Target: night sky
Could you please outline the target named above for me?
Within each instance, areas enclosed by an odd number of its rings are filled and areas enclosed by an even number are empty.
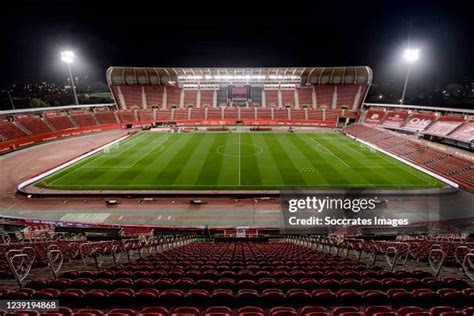
[[[210,16],[211,10],[199,10],[181,3],[181,8],[169,8],[161,1],[155,1],[154,7],[134,1],[89,2],[77,1],[4,1],[0,13],[1,65],[0,84],[7,85],[13,82],[40,81],[64,81],[67,75],[65,66],[59,61],[59,52],[66,48],[74,50],[79,59],[73,66],[74,74],[105,82],[105,71],[110,66],[252,67],[265,66],[337,66],[368,65],[373,68],[376,81],[403,81],[406,67],[400,56],[407,44],[421,49],[421,58],[413,72],[413,83],[460,82],[468,77],[474,79],[474,1],[351,1],[349,5],[341,1],[324,1],[311,4],[294,3],[294,7],[274,1],[266,7],[279,6],[282,12],[258,9],[256,3],[234,2],[222,2],[215,5],[221,9],[221,15]],[[276,15],[230,16],[222,13],[271,13]],[[159,16],[160,13],[196,14],[193,16]],[[281,14],[306,14],[303,16],[282,16]]]

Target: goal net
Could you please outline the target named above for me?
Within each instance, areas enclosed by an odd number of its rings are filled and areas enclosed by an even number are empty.
[[[110,153],[110,152],[119,148],[119,143],[115,143],[113,144],[112,144],[104,148],[103,151],[105,153]]]
[[[360,143],[360,147],[366,151],[371,153],[375,153],[376,151],[376,149],[371,146],[369,146],[363,143]]]

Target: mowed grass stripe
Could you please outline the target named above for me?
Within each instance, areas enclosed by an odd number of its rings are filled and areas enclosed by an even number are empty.
[[[240,140],[241,138],[241,162],[241,184],[246,185],[254,185],[261,186],[262,183],[258,161],[256,155],[261,154],[261,147],[256,147],[254,143],[253,138],[251,134],[242,134]]]
[[[207,134],[209,135],[202,134],[198,144],[190,156],[186,164],[182,167],[180,172],[178,176],[177,175],[173,183],[173,184],[186,185],[193,186],[199,176],[199,173],[205,161],[202,157],[205,157],[212,149],[213,139],[215,138],[215,134]]]
[[[266,134],[265,139],[267,146],[270,150],[275,159],[277,165],[277,169],[280,173],[285,185],[288,185],[288,187],[298,187],[298,185],[306,186],[307,184],[305,180],[295,166],[293,161],[285,150],[279,142],[278,137],[273,134]]]
[[[445,184],[380,152],[372,152],[351,139],[336,133],[178,133],[174,134],[150,132],[135,135],[108,153],[100,152],[49,177],[37,185],[54,189],[116,189],[129,190],[214,189],[234,190],[332,187],[343,188],[384,187],[388,188],[439,187]],[[241,185],[239,187],[239,168]]]
[[[419,187],[428,186],[438,186],[443,184],[435,179],[397,160],[377,151],[375,152],[370,152],[370,161],[366,161],[366,164],[361,164],[357,169],[365,169],[365,174],[369,174],[372,172],[371,167],[377,165],[381,167],[385,167],[385,171],[390,171],[390,176],[388,177],[395,186],[401,186],[401,184],[407,181],[414,187],[419,186]],[[346,148],[357,154],[361,158],[360,161],[368,160],[367,155],[363,152],[369,151],[367,148],[359,146],[360,147],[355,147],[350,143],[351,141],[340,136],[344,141],[340,143]]]
[[[219,176],[221,172],[222,163],[224,158],[224,155],[218,153],[217,150],[226,144],[227,140],[227,134],[219,134],[215,133],[217,134],[212,134],[214,139],[209,139],[212,143],[210,151],[206,153],[206,155],[202,157],[204,161],[200,170],[200,172],[195,184],[200,185],[213,186],[213,185],[217,186],[219,180]],[[235,179],[232,180],[235,181]]]
[[[380,162],[381,161],[385,161],[388,166],[386,167],[388,172],[392,173],[398,176],[398,179],[403,183],[407,179],[403,176],[408,174],[413,177],[411,181],[415,186],[420,187],[425,187],[429,186],[436,187],[445,186],[444,182],[443,182],[424,173],[419,171],[412,167],[389,156],[377,151],[376,154]],[[362,150],[362,148],[359,149]]]
[[[44,183],[55,185],[67,184],[74,180],[78,182],[85,181],[92,182],[102,174],[96,170],[92,170],[94,166],[101,166],[101,159],[108,157],[102,152],[96,154],[81,161],[53,175],[42,181]],[[140,141],[136,142],[140,138],[142,138],[138,136],[143,134],[132,136],[126,140],[129,141],[128,145],[131,146],[136,147],[140,145]],[[120,146],[117,150],[117,155],[122,156]],[[113,160],[110,164],[108,163],[106,164],[107,166],[114,165]],[[144,144],[149,143],[145,138],[143,141]],[[91,166],[91,169],[83,168],[87,166]],[[63,181],[63,180],[67,175],[67,179]]]
[[[174,135],[156,134],[151,134],[148,139],[149,143],[147,144],[142,144],[142,147],[137,147],[134,152],[126,153],[123,154],[125,161],[125,165],[130,167],[113,169],[112,171],[105,174],[103,181],[95,182],[99,184],[108,183],[112,183],[115,187],[120,186],[133,186],[137,183],[139,184],[148,183],[151,179],[150,173],[146,173],[145,170],[149,163],[163,152],[164,147],[173,142]]]
[[[299,145],[299,147],[306,147],[312,149],[312,153],[306,153],[309,155],[314,155],[314,162],[316,163],[315,167],[317,167],[321,176],[326,180],[327,185],[332,186],[349,186],[350,183],[344,174],[342,170],[344,165],[343,165],[330,154],[325,152],[324,150],[318,150],[316,146],[318,145],[312,138],[318,135],[306,134],[296,134],[297,138],[295,140]],[[322,146],[324,145],[318,144]]]
[[[316,186],[330,186],[330,183],[327,178],[323,176],[323,170],[327,170],[327,168],[331,168],[331,166],[325,165],[324,161],[320,155],[316,152],[311,144],[303,141],[302,137],[307,138],[306,134],[296,133],[292,135],[291,140],[294,145],[310,164],[310,168],[314,169],[316,171],[310,172],[311,176],[311,183]],[[337,173],[337,170],[332,170]]]
[[[317,181],[315,175],[318,171],[314,170],[311,160],[306,157],[303,152],[309,148],[306,146],[298,146],[292,141],[298,137],[293,134],[285,134],[284,137],[277,138],[289,157],[291,158],[293,162],[295,167],[308,185],[317,186],[321,186],[321,183]]]
[[[135,149],[133,152],[124,151],[120,153],[118,157],[124,160],[117,163],[114,163],[109,160],[96,161],[97,167],[104,167],[108,166],[112,169],[108,172],[99,172],[93,168],[85,170],[88,172],[80,176],[86,179],[91,183],[96,183],[99,187],[103,184],[108,183],[112,183],[116,185],[121,184],[131,184],[135,182],[137,178],[141,176],[146,161],[140,164],[141,161],[154,156],[158,151],[162,151],[161,143],[170,136],[169,135],[161,134],[157,135],[146,135],[148,136],[146,140],[141,139],[138,141],[136,146],[130,147]],[[116,166],[120,168],[113,168]]]
[[[264,186],[279,185],[283,185],[284,183],[280,172],[276,172],[278,168],[275,158],[271,153],[270,149],[267,144],[266,139],[265,141],[266,134],[260,133],[255,133],[257,134],[252,134],[253,144],[261,147],[263,152],[255,157],[257,162],[262,185]]]
[[[344,161],[349,165],[346,169],[348,175],[347,180],[355,185],[353,186],[364,185],[371,186],[371,184],[375,183],[379,186],[385,187],[391,183],[396,186],[397,182],[392,181],[392,179],[385,177],[383,173],[371,172],[366,166],[365,169],[363,163],[357,170],[349,167],[355,165],[358,160],[344,150],[341,150],[341,147],[333,144],[338,144],[338,141],[329,141],[324,139],[320,139],[319,143],[326,147],[333,155]],[[365,161],[367,162],[367,157]]]
[[[415,186],[421,187],[426,186],[435,186],[433,187],[439,186],[442,182],[411,167],[386,155],[379,153],[381,159],[388,163],[392,168],[393,173],[398,176],[399,180],[401,181],[403,180],[411,182]],[[403,177],[404,174],[407,177]]]
[[[166,164],[162,164],[160,167],[161,171],[157,173],[154,179],[153,183],[160,184],[165,184],[169,185],[172,184],[181,171],[183,167],[188,161],[193,151],[203,138],[203,136],[199,134],[189,134],[184,137],[182,142],[177,141],[173,143],[170,149],[173,151],[169,153],[169,158]]]
[[[348,156],[352,158],[353,162],[357,167],[352,169],[353,171],[358,173],[361,178],[365,178],[370,186],[375,182],[373,180],[375,176],[377,182],[385,181],[385,185],[389,186],[388,183],[391,183],[390,187],[399,185],[405,181],[397,176],[399,169],[393,162],[397,163],[396,159],[392,161],[385,161],[382,157],[386,155],[377,152],[367,153],[368,150],[364,147],[357,147],[351,146],[344,137],[340,143],[342,145],[339,149],[347,159]],[[376,172],[372,169],[376,164],[380,169],[395,171],[389,177],[385,177],[386,172]],[[405,177],[406,175],[401,176]]]
[[[219,136],[224,139],[223,145],[219,145],[213,149],[213,155],[222,156],[218,158],[220,161],[219,170],[217,178],[217,184],[225,187],[225,189],[238,189],[239,179],[239,156],[238,158],[239,150],[239,133],[220,133]]]
[[[145,133],[141,133],[130,137],[131,139],[123,146],[119,145],[119,148],[114,149],[109,153],[105,153],[103,152],[98,154],[98,158],[91,166],[126,166],[130,165],[135,162],[137,158],[141,154],[143,154],[143,152],[146,148],[154,146],[153,137]],[[164,134],[160,134],[160,138],[165,136]]]

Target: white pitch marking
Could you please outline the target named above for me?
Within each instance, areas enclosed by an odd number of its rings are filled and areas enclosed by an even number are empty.
[[[238,155],[238,163],[239,179],[239,184],[238,184],[240,187],[241,183],[241,147],[240,149],[241,137],[239,132],[238,136],[239,134],[239,138]]]
[[[162,144],[166,141],[167,141],[169,137],[167,137],[155,146],[146,152],[141,158],[137,160],[132,164],[128,167],[132,167],[134,166],[140,161],[143,159],[150,153],[158,148],[161,148],[161,150],[160,152],[164,150],[164,146]]]
[[[345,165],[350,168],[350,166],[343,160],[330,151],[327,147],[322,144],[314,138],[310,138],[320,146],[322,146],[322,148],[323,148],[330,154],[336,158],[340,161]]]
[[[70,175],[84,168],[88,168],[89,166],[86,167],[86,165],[96,159],[99,159],[104,156],[94,154],[96,155],[91,156],[92,159],[90,161],[86,161],[84,164],[69,172],[66,172],[58,178],[51,181],[49,185],[52,185],[64,177],[68,175]],[[158,146],[165,147],[161,144],[166,141],[169,137],[166,137],[165,139],[156,146],[150,150],[144,155],[146,155],[153,150]],[[145,157],[143,156],[133,164],[129,166],[120,166],[120,168],[126,167],[129,168],[133,166],[139,161]],[[73,166],[77,164],[74,164],[70,166]],[[68,169],[63,169],[66,170]]]
[[[236,185],[227,184],[217,185],[195,184],[172,184],[165,187],[226,187],[236,187]],[[271,185],[267,184],[243,184],[240,186],[255,187],[288,187],[288,184],[275,184]],[[90,184],[92,185],[84,184],[79,185],[71,184],[65,185],[51,185],[51,187],[95,187],[98,185]],[[402,184],[393,184],[392,186],[382,187],[385,188],[393,188],[394,186],[411,187],[415,187],[426,188],[426,186]],[[161,189],[155,184],[136,184],[136,186],[141,187],[158,187],[157,191]],[[320,188],[321,186],[310,184],[304,185],[297,185],[293,187],[311,187]],[[355,186],[364,186],[364,188],[371,188],[367,187],[367,183],[351,183]],[[102,184],[101,187],[115,187],[118,185],[112,184]],[[171,190],[169,189],[164,189],[164,191]],[[377,186],[377,183],[372,186]],[[340,185],[345,185],[344,183]]]

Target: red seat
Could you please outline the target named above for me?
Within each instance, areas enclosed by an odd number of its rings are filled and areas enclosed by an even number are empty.
[[[132,316],[136,314],[136,311],[132,309],[112,309],[106,314],[108,315],[112,315],[110,314],[117,315],[127,315]]]
[[[468,307],[462,310],[467,316],[473,316],[474,314],[474,307]]]
[[[365,314],[366,312],[367,316],[373,316],[374,314],[379,313],[391,312],[393,310],[388,306],[367,306],[365,309]]]
[[[199,316],[200,314],[200,312],[198,308],[194,307],[176,307],[171,314],[171,316],[179,316],[183,315],[190,316]]]
[[[97,316],[101,316],[105,314],[100,310],[96,309],[81,309],[79,312],[79,313],[84,314],[92,314]]]
[[[424,310],[422,308],[413,306],[407,306],[399,309],[398,312],[401,316],[405,316],[409,313],[413,313],[424,312]]]
[[[253,306],[246,306],[238,309],[237,313],[244,313],[251,312],[264,313],[264,310],[262,308]]]
[[[337,297],[336,294],[329,290],[325,289],[316,289],[318,290],[314,290],[312,293],[313,298],[318,302],[324,303],[327,302],[331,302],[335,301]]]
[[[213,315],[217,316],[217,315],[221,316],[228,315],[232,315],[232,311],[230,308],[222,306],[216,306],[212,307],[209,307],[204,313],[204,315],[210,316]]]
[[[216,289],[211,293],[211,297],[214,299],[215,298],[233,298],[234,296],[233,291],[229,289]]]
[[[160,299],[167,301],[175,301],[181,299],[185,297],[185,293],[181,290],[172,289],[170,290],[165,290],[159,294]]]
[[[335,307],[332,312],[333,316],[338,316],[343,313],[358,312],[359,312],[359,309],[357,307],[351,306],[337,306],[339,307]]]
[[[238,291],[236,297],[239,298],[253,299],[257,299],[261,297],[260,296],[259,294],[256,290],[250,289],[243,289]]]
[[[140,313],[145,314],[152,314],[163,315],[168,316],[169,314],[168,310],[166,308],[162,307],[146,307],[141,310]]]
[[[318,313],[328,313],[329,315],[329,311],[324,307],[320,306],[303,306],[300,311],[300,315],[305,316],[311,315],[315,316],[317,312]]]
[[[297,316],[298,314],[294,308],[288,307],[284,307],[278,306],[280,307],[274,307],[270,310],[269,315],[272,316]]]
[[[452,312],[455,311],[454,308],[446,306],[437,306],[430,308],[429,312],[433,314],[434,316],[438,316],[442,313],[448,312]]]
[[[278,289],[266,289],[262,291],[262,297],[266,299],[284,299],[285,297],[285,295],[282,290]]]

